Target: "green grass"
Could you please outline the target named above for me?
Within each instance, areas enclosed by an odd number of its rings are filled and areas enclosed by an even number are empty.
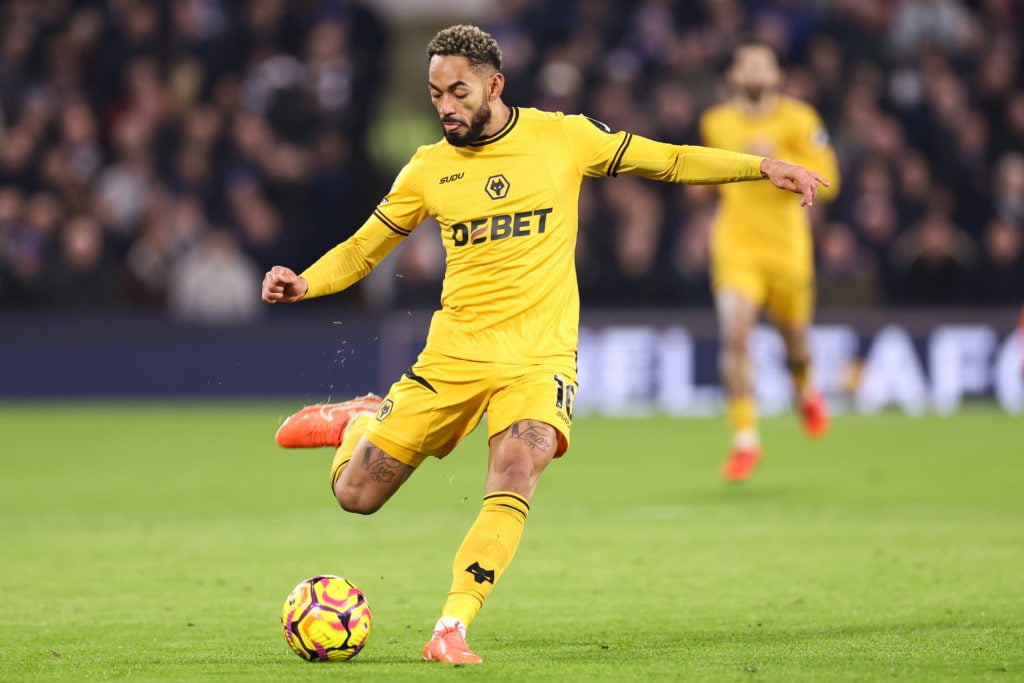
[[[765,421],[766,460],[754,480],[729,487],[717,481],[726,429],[721,420],[577,420],[572,451],[544,474],[517,558],[471,629],[470,642],[487,662],[481,667],[448,667],[420,662],[420,651],[448,589],[451,556],[479,508],[486,456],[479,429],[444,462],[429,461],[385,509],[370,518],[347,515],[335,507],[325,478],[329,452],[284,452],[273,446],[272,433],[294,404],[210,403],[0,405],[0,595],[4,618],[0,647],[0,680],[382,680],[639,681],[1024,680],[1024,421],[980,406],[947,419],[841,416],[824,443],[804,442],[790,416]],[[290,653],[279,630],[280,607],[294,583],[317,572],[346,575],[365,590],[376,616],[367,649],[349,664],[310,665]]]

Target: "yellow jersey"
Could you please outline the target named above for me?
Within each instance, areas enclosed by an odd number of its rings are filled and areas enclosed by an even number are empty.
[[[433,315],[426,348],[461,360],[527,363],[552,360],[574,363],[578,339],[579,297],[574,258],[578,219],[578,195],[582,179],[624,173],[673,182],[714,183],[760,179],[760,157],[699,147],[667,145],[624,132],[612,132],[607,126],[581,115],[567,115],[526,108],[511,108],[510,118],[500,130],[465,147],[456,147],[443,140],[420,148],[398,175],[391,189],[356,234],[327,253],[301,274],[309,286],[307,298],[338,292],[362,278],[429,215],[438,221],[447,258],[439,310]]]
[[[827,201],[837,194],[840,180],[835,156],[820,118],[810,105],[790,97],[779,95],[776,106],[760,116],[748,116],[732,101],[710,108],[700,119],[702,142],[710,146],[741,152],[755,152],[798,164],[820,173],[830,182],[830,188],[819,187],[818,201]],[[806,260],[811,258],[811,239],[808,212],[793,195],[780,192],[768,183],[726,185],[719,188],[720,202],[713,226],[712,251],[746,249],[769,257]]]

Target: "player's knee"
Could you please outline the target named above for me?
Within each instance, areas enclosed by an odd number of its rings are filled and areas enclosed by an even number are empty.
[[[746,334],[738,332],[728,333],[721,338],[722,352],[734,356],[743,356],[747,354],[748,350],[748,338]]]
[[[752,331],[749,326],[734,321],[730,324],[723,325],[720,330],[720,342],[723,351],[736,353],[745,351],[747,347],[749,337]]]
[[[341,508],[347,512],[355,514],[366,515],[371,515],[380,509],[383,506],[379,503],[360,498],[352,498],[340,496],[337,499]]]
[[[554,428],[545,424],[533,423],[525,434],[521,430],[515,429],[509,434],[518,434],[510,439],[506,438],[494,446],[488,475],[487,488],[492,491],[496,490],[511,491],[521,494],[528,499],[532,497],[539,476],[556,453],[558,436]]]
[[[529,489],[537,474],[532,460],[526,457],[518,458],[505,458],[493,469],[492,474],[501,490],[519,491]]]
[[[364,490],[359,488],[339,485],[335,490],[335,496],[337,501],[341,508],[347,512],[363,515],[369,515],[374,513],[382,507],[384,501],[375,499]]]

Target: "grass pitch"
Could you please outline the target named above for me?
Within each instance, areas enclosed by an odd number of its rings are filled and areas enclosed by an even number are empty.
[[[471,628],[470,643],[486,661],[482,667],[451,667],[420,662],[420,652],[446,594],[453,552],[479,509],[485,465],[484,435],[479,429],[444,462],[429,461],[380,513],[363,519],[336,509],[326,480],[329,451],[283,452],[272,443],[275,427],[297,404],[204,403],[0,405],[0,593],[5,623],[0,641],[0,680],[374,680],[649,681],[1024,680],[1024,421],[988,408],[972,408],[950,418],[839,417],[825,442],[804,442],[791,416],[765,420],[766,459],[754,479],[736,486],[718,482],[726,430],[721,420],[579,418],[570,454],[544,474],[516,560]],[[368,646],[348,664],[307,664],[287,649],[278,624],[283,599],[296,582],[319,572],[345,575],[366,591],[376,619]]]

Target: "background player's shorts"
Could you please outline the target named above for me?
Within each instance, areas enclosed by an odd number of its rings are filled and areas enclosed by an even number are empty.
[[[460,360],[425,350],[414,365],[390,390],[365,434],[373,444],[403,463],[416,467],[428,456],[443,458],[476,427],[486,411],[489,439],[521,419],[539,420],[557,429],[559,441],[555,457],[561,456],[568,448],[574,395],[576,391],[575,368],[562,362],[530,364],[517,364]]]
[[[716,294],[725,290],[738,291],[746,296],[759,308],[763,308],[777,324],[789,327],[804,327],[812,321],[815,302],[815,286],[813,270],[775,263],[752,256],[746,258],[736,255],[732,257],[718,257],[712,261],[712,289]]]

